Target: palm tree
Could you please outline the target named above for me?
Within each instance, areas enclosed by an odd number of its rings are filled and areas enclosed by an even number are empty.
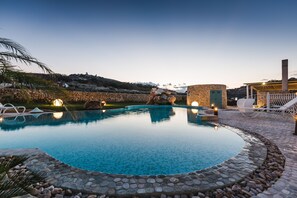
[[[0,49],[2,48],[5,50],[0,50],[0,75],[4,76],[8,72],[14,72],[21,71],[21,69],[16,68],[20,68],[15,65],[13,65],[11,61],[19,62],[24,64],[29,65],[35,64],[45,72],[48,73],[53,73],[53,71],[47,66],[46,65],[30,55],[23,46],[9,39],[0,37]]]

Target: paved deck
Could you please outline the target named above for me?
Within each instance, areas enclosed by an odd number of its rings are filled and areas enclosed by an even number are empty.
[[[247,131],[255,132],[260,134],[276,144],[286,158],[285,169],[280,179],[272,186],[267,190],[259,194],[255,197],[267,198],[266,197],[282,198],[280,197],[289,198],[297,198],[297,137],[292,134],[295,130],[295,126],[294,121],[292,117],[283,117],[279,115],[265,113],[263,112],[255,114],[250,117],[244,115],[237,111],[220,111],[219,116],[219,122],[231,126]]]

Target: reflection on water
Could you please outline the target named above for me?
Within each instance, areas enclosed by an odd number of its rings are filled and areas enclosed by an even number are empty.
[[[131,110],[124,109],[102,110],[77,111],[69,112],[40,113],[23,116],[9,117],[1,118],[0,125],[0,129],[4,131],[9,131],[18,130],[26,127],[27,126],[55,126],[64,125],[68,123],[81,124],[86,124],[99,121],[118,116],[136,114],[140,114],[149,113],[151,123],[155,124],[166,121],[169,121],[171,117],[176,115],[175,110],[171,106],[165,107],[159,107],[157,106],[153,108],[143,108]],[[202,122],[200,118],[198,109],[187,109],[187,121],[189,124],[202,125],[210,125],[206,122]]]
[[[153,108],[149,109],[149,112],[152,124],[153,123],[161,122],[163,121],[170,120],[170,116],[174,116],[175,114],[175,113],[172,107],[165,107],[160,108]]]

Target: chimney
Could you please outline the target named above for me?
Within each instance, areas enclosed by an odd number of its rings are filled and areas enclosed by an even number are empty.
[[[282,59],[282,90],[283,92],[287,92],[288,90],[288,59],[284,59],[283,61]]]

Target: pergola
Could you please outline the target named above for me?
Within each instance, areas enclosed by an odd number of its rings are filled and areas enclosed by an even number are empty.
[[[247,98],[253,98],[253,92],[254,90],[258,92],[281,92],[282,90],[282,82],[280,81],[276,81],[278,82],[258,82],[248,83],[244,83],[246,86],[246,94]],[[288,81],[288,91],[297,91],[297,81]]]

